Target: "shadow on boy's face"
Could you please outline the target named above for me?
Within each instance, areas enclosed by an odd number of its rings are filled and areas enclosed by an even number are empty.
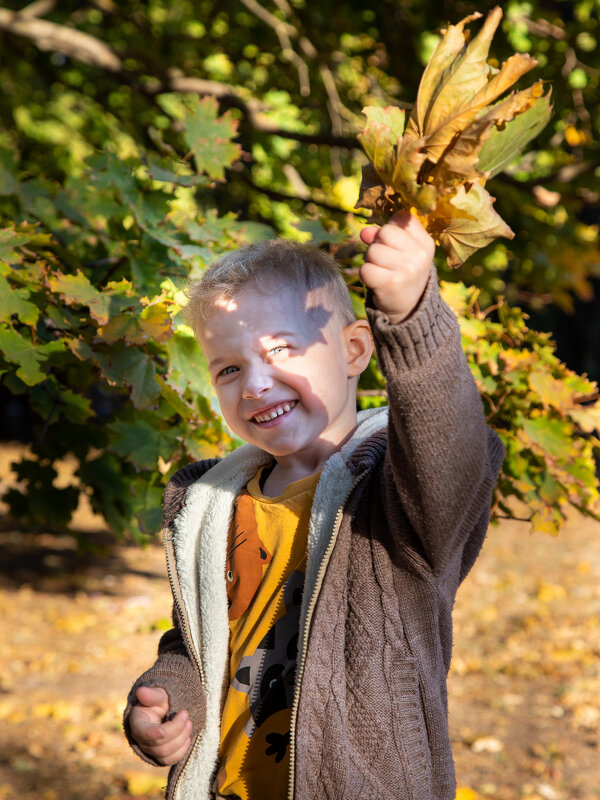
[[[206,321],[201,341],[210,366],[211,375],[223,415],[230,428],[241,438],[266,450],[276,458],[313,449],[316,455],[323,449],[336,450],[356,425],[355,396],[350,403],[343,330],[344,324],[334,307],[332,298],[323,290],[300,293],[287,288],[276,291],[271,285],[264,288],[246,288],[232,298],[221,300]],[[254,420],[253,414],[263,414],[273,407],[291,405],[290,418],[277,425]]]

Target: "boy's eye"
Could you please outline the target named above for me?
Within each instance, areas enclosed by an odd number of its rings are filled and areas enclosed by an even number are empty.
[[[287,349],[287,345],[279,345],[274,347],[270,349],[270,354],[276,354],[281,351]]]
[[[238,368],[233,366],[228,366],[219,372],[220,377],[221,376],[225,376],[227,375],[234,374],[237,370],[238,372]]]

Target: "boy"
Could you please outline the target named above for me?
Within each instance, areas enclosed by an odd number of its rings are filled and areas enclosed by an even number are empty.
[[[456,319],[440,298],[432,259],[435,245],[416,218],[402,212],[380,229],[366,228],[361,235],[368,248],[360,276],[369,290],[366,321],[355,320],[339,270],[321,253],[288,243],[254,244],[212,266],[192,292],[188,311],[204,350],[224,418],[233,431],[250,443],[220,461],[194,463],[174,475],[165,493],[165,545],[174,598],[174,628],[161,639],[157,663],[131,688],[124,729],[138,753],[153,763],[172,765],[166,797],[181,800],[225,797],[282,800],[453,800],[456,788],[447,725],[446,678],[451,656],[451,612],[456,590],[476,558],[486,533],[491,491],[504,454],[500,440],[485,424],[479,396],[462,352]],[[355,413],[356,384],[372,353],[371,330],[388,387],[389,409]]]

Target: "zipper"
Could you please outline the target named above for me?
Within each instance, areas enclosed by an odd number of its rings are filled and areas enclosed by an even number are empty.
[[[188,622],[180,592],[173,573],[172,539],[167,539],[167,532],[166,530],[163,539],[163,543],[165,551],[168,577],[171,587],[174,603],[178,610],[181,623],[181,630],[187,649],[192,655],[197,668],[199,672],[202,685],[205,686],[205,675],[199,654],[197,654],[190,635]],[[190,751],[187,753],[186,762],[181,771],[173,788],[172,798],[176,798],[179,785],[188,763],[198,745],[201,737],[197,736],[194,744]]]
[[[307,608],[302,645],[302,655],[300,663],[297,668],[294,701],[291,712],[290,733],[290,747],[288,800],[293,800],[294,791],[295,753],[295,733],[299,703],[301,683],[305,666],[311,619],[323,581],[325,572],[333,550],[341,524],[344,508],[348,499],[358,484],[366,474],[368,470],[357,476],[345,496],[337,512],[332,530],[332,534],[319,568],[315,585]]]
[[[166,555],[167,571],[174,601],[179,612],[182,628],[182,633],[188,650],[192,655],[197,668],[200,674],[202,684],[205,685],[205,676],[203,666],[194,646],[189,631],[189,626],[182,599],[173,574],[173,569],[171,547],[171,540],[167,540],[167,535],[165,532],[164,543],[164,547]]]

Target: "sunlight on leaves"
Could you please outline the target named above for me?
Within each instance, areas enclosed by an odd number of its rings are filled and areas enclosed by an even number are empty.
[[[487,62],[491,40],[502,16],[502,9],[498,6],[489,13],[477,35],[469,40],[465,27],[482,16],[477,11],[445,30],[423,73],[415,104],[405,124],[405,110],[395,107],[364,107],[366,122],[358,136],[370,163],[363,171],[363,179],[356,207],[373,210],[375,221],[382,222],[402,208],[417,215],[446,253],[449,266],[458,267],[474,252],[499,237],[513,238],[513,232],[493,209],[494,200],[484,188],[487,179],[506,167],[543,128],[550,117],[549,93],[545,95],[541,81],[498,100],[519,78],[538,64],[530,55],[514,54],[496,70]]]

